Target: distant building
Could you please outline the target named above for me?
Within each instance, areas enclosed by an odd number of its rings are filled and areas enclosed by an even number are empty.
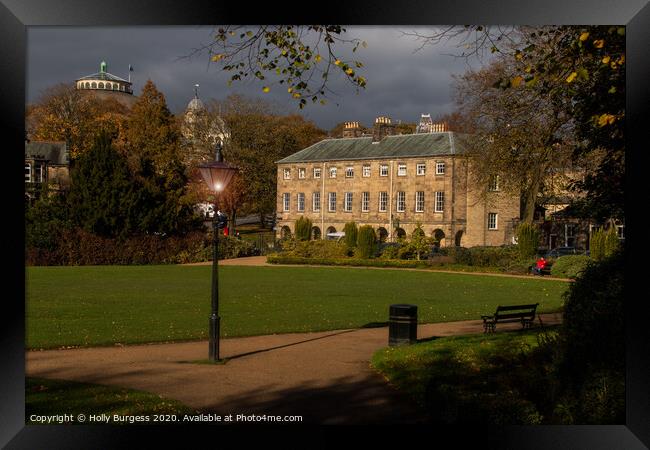
[[[41,195],[45,186],[50,191],[56,192],[68,187],[69,183],[69,154],[65,142],[25,141],[25,198],[26,202],[31,203]]]
[[[101,99],[105,99],[110,98],[115,99],[126,106],[132,107],[137,99],[133,94],[132,86],[131,82],[122,78],[107,72],[107,63],[102,61],[100,65],[100,71],[96,73],[79,78],[75,82],[76,89],[93,95]],[[128,72],[132,71],[130,66]]]
[[[181,131],[185,145],[185,161],[189,164],[193,164],[214,158],[214,149],[217,142],[221,142],[225,147],[230,137],[230,134],[223,119],[219,115],[210,114],[198,95],[198,89],[199,85],[195,85],[195,91],[194,96],[190,101],[186,107],[181,126]]]
[[[278,238],[295,234],[295,221],[303,215],[313,222],[312,237],[323,237],[343,230],[345,223],[353,221],[360,225],[372,225],[379,240],[384,241],[410,236],[420,223],[427,236],[438,238],[442,246],[455,246],[499,245],[510,244],[514,235],[514,225],[519,219],[519,197],[501,191],[497,183],[482,188],[471,185],[469,174],[471,160],[466,156],[462,136],[451,132],[433,132],[395,136],[390,118],[378,117],[375,121],[372,136],[326,139],[278,161],[277,186]],[[352,133],[358,127],[355,121],[344,129]]]

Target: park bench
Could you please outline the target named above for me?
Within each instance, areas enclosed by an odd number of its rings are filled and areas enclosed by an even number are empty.
[[[505,306],[499,305],[493,315],[482,315],[481,317],[484,323],[484,333],[495,332],[495,329],[497,322],[515,322],[520,321],[523,328],[530,328],[531,325],[535,318],[536,310],[539,303],[534,304],[524,305],[515,305]]]

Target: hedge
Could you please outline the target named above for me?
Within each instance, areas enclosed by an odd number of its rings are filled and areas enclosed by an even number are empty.
[[[583,255],[565,255],[556,259],[551,268],[551,275],[557,277],[570,278],[574,279],[583,272],[592,260],[590,257]]]

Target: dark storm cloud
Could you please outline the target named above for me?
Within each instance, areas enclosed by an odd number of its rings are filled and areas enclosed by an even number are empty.
[[[346,59],[359,59],[365,66],[361,73],[368,81],[367,87],[356,94],[354,88],[342,77],[332,77],[330,87],[336,94],[330,96],[328,105],[309,104],[304,110],[300,111],[281,86],[272,86],[271,93],[263,94],[261,83],[233,83],[232,87],[227,86],[227,75],[215,64],[209,64],[206,53],[187,58],[193,50],[210,41],[212,28],[196,27],[33,27],[28,29],[27,102],[33,102],[48,87],[58,83],[67,82],[98,71],[101,60],[108,62],[108,71],[123,78],[128,78],[128,66],[133,64],[132,80],[137,95],[148,78],[152,80],[165,95],[173,113],[181,113],[193,95],[194,83],[200,84],[200,97],[204,100],[212,98],[221,99],[233,92],[277,101],[287,112],[302,114],[323,128],[330,129],[338,122],[356,120],[369,126],[377,115],[386,115],[405,122],[416,122],[422,113],[440,114],[452,111],[451,74],[462,74],[468,67],[465,60],[445,55],[456,51],[452,44],[426,48],[414,53],[419,44],[411,38],[402,36],[401,31],[413,31],[408,27],[347,27],[347,37],[365,40],[369,46],[352,53],[347,47],[342,56]]]

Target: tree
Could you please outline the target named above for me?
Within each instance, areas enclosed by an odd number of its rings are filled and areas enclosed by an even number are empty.
[[[355,222],[352,221],[345,224],[344,229],[345,236],[344,240],[348,248],[356,247],[357,244],[358,228]]]
[[[30,139],[62,141],[66,142],[70,156],[73,161],[87,149],[91,148],[95,139],[100,131],[107,131],[114,137],[120,135],[123,129],[128,110],[124,105],[113,99],[101,99],[94,97],[90,91],[78,91],[74,86],[66,84],[58,84],[46,90],[36,103],[28,106],[26,114],[27,135]]]
[[[296,220],[295,227],[295,236],[296,240],[305,241],[310,240],[311,236],[312,221],[302,216]]]
[[[137,230],[134,214],[137,194],[131,178],[130,171],[126,159],[117,152],[111,144],[111,139],[107,132],[102,132],[96,139],[91,149],[81,155],[71,173],[71,185],[67,205],[74,224],[89,232],[99,235],[109,237],[125,236],[129,233]]]
[[[468,154],[471,158],[471,174],[479,195],[486,199],[488,188],[495,176],[499,176],[499,189],[520,196],[522,201],[521,220],[527,223],[531,223],[539,194],[543,192],[544,182],[554,170],[566,167],[572,147],[571,122],[565,111],[566,106],[560,98],[545,96],[533,87],[520,86],[516,93],[502,89],[499,85],[501,80],[511,78],[517,69],[510,60],[502,58],[477,72],[470,71],[456,79],[456,88],[458,108],[469,128],[474,130],[473,134],[464,137]]]
[[[334,72],[341,74],[358,90],[366,86],[366,79],[356,72],[364,66],[361,62],[356,60],[346,60],[337,52],[341,46],[351,46],[354,53],[359,46],[366,47],[366,43],[358,39],[346,39],[342,36],[347,31],[339,25],[286,25],[270,26],[266,25],[251,29],[243,26],[228,26],[220,27],[215,30],[213,41],[192,51],[191,55],[207,52],[212,62],[219,62],[224,70],[232,73],[229,83],[246,79],[258,79],[262,84],[262,92],[269,92],[272,85],[285,85],[288,93],[298,104],[301,109],[307,104],[308,100],[324,104],[328,91],[327,82]]]
[[[376,238],[374,229],[369,225],[365,225],[358,228],[357,239],[355,254],[359,257],[362,258],[370,258],[374,255],[376,247]]]

